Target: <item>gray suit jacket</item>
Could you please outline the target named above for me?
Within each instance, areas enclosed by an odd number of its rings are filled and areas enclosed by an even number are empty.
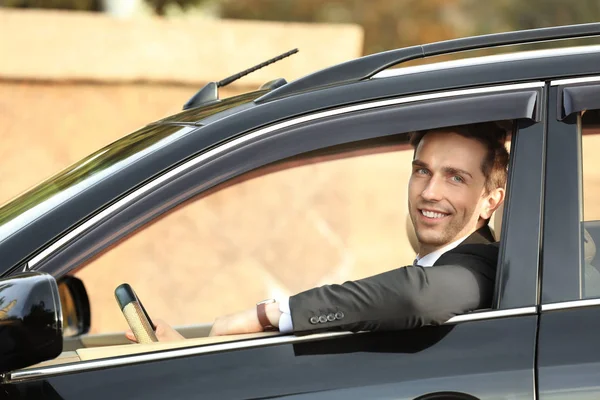
[[[311,289],[290,297],[290,306],[294,332],[299,335],[327,331],[374,331],[408,329],[429,325],[442,324],[452,317],[470,311],[491,306],[499,247],[494,241],[491,231],[485,226],[465,239],[458,247],[443,254],[432,267],[410,266],[403,267],[360,280],[346,282],[340,285],[328,285]]]

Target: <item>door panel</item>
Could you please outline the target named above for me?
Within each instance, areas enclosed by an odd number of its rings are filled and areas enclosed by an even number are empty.
[[[365,333],[314,341],[193,356],[97,370],[21,383],[11,388],[15,395],[19,394],[22,398],[34,394],[39,398],[66,399],[95,399],[118,398],[169,399],[199,398],[214,399],[249,399],[285,397],[289,398],[400,399],[413,399],[421,395],[441,391],[451,391],[468,394],[480,399],[504,399],[517,400],[534,399],[533,353],[537,320],[537,316],[519,316],[515,317],[466,322],[408,331],[381,333]]]
[[[595,307],[551,311],[543,314],[540,325],[538,368],[539,382],[539,398],[544,400],[549,399],[555,400],[564,399],[600,399],[600,307]]]

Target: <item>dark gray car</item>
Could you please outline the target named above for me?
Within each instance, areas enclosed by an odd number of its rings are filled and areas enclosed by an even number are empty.
[[[154,122],[85,159],[0,208],[0,340],[2,376],[0,395],[16,398],[52,399],[164,398],[264,399],[268,398],[353,399],[595,399],[600,397],[600,275],[595,265],[595,244],[600,238],[600,221],[584,219],[585,157],[599,149],[585,139],[600,134],[600,46],[590,46],[515,53],[389,70],[390,66],[412,59],[470,49],[600,35],[600,23],[498,34],[419,46],[363,57],[291,82],[277,81],[256,92],[219,101],[211,86],[185,112]],[[181,204],[249,172],[297,161],[369,149],[408,148],[409,131],[498,120],[512,124],[507,197],[497,235],[501,245],[493,307],[454,317],[445,324],[406,331],[255,336],[210,343],[202,334],[179,344],[87,346],[82,339],[89,329],[90,314],[84,287],[71,273],[107,248]]]

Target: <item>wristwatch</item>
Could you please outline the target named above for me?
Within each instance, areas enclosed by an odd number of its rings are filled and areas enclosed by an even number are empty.
[[[266,314],[266,304],[276,303],[276,300],[272,298],[261,301],[256,304],[257,310],[257,314],[259,322],[263,328],[263,331],[271,331],[278,329],[272,325]]]

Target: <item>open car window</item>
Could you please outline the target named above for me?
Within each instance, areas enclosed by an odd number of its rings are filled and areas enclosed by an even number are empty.
[[[600,146],[600,110],[591,110],[585,112],[581,118],[582,124],[582,178],[583,182],[582,221],[581,225],[583,240],[581,256],[581,298],[600,298],[600,264],[597,255],[597,246],[600,246],[600,204],[598,200],[600,193],[600,167],[596,153]]]
[[[415,253],[408,238],[407,184],[411,171],[412,150],[406,143],[406,138],[398,137],[395,143],[349,151],[341,149],[332,154],[310,154],[270,165],[228,181],[179,207],[95,259],[75,274],[86,284],[92,308],[92,334],[126,330],[127,324],[115,302],[113,291],[121,282],[128,282],[134,288],[150,315],[166,319],[169,323],[180,326],[212,321],[216,317],[247,308],[249,303],[265,298],[291,295],[316,286],[361,278],[412,263]]]

